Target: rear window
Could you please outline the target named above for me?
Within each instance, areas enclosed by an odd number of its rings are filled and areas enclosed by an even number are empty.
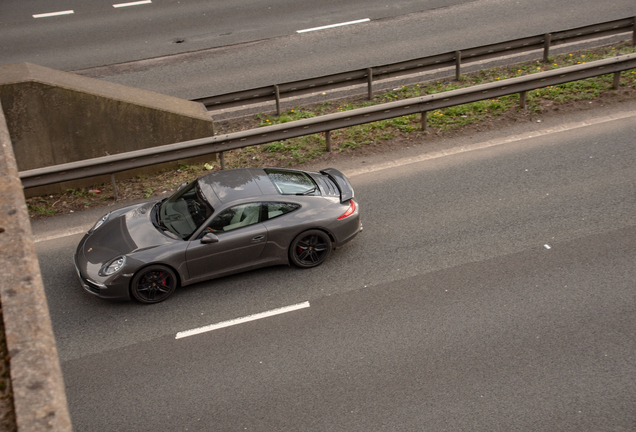
[[[280,194],[287,195],[319,195],[319,190],[316,184],[310,176],[302,172],[296,171],[273,169],[265,169],[266,173],[277,189]]]

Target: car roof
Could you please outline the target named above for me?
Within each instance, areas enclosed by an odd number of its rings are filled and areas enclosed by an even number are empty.
[[[224,170],[211,173],[199,178],[199,184],[202,192],[206,197],[213,208],[219,204],[224,204],[242,199],[267,195],[276,195],[277,191],[265,172],[262,168],[245,168],[241,169]]]

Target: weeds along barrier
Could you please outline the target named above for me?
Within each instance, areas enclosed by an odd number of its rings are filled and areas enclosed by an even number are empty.
[[[427,129],[427,112],[458,105],[519,93],[520,107],[525,108],[525,95],[527,91],[608,74],[614,74],[612,88],[618,89],[621,71],[636,68],[636,54],[629,54],[596,61],[460,89],[315,117],[233,133],[166,145],[157,147],[20,172],[19,176],[24,188],[34,187],[101,175],[110,174],[117,199],[117,192],[114,174],[121,171],[220,152],[221,168],[225,168],[223,152],[250,146],[259,145],[317,133],[325,133],[327,151],[331,151],[330,131],[397,117],[421,113],[421,130]]]
[[[455,66],[455,78],[460,80],[462,66],[469,63],[543,49],[543,62],[548,62],[551,48],[562,44],[583,41],[632,31],[632,45],[636,45],[636,16],[617,20],[571,29],[461,50],[390,64],[279,84],[197,99],[193,100],[202,103],[210,110],[215,110],[272,101],[276,102],[276,113],[281,116],[281,98],[298,96],[316,92],[329,91],[348,86],[367,83],[368,99],[373,100],[373,85],[376,81]]]

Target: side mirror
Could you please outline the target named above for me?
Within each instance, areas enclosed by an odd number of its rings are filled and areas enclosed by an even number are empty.
[[[203,244],[218,243],[219,241],[219,239],[215,234],[211,233],[206,233],[201,239],[201,243]]]

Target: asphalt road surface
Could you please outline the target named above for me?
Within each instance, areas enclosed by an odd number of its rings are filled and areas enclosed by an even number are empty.
[[[0,4],[0,64],[28,62],[67,71],[75,71],[93,77],[188,99],[197,98],[405,60],[636,15],[636,3],[632,0],[615,0],[610,3],[588,0],[533,0],[515,1],[499,0],[355,1],[242,1],[160,0],[129,7],[115,8],[116,1],[76,0],[33,1],[3,0]],[[303,33],[297,31],[366,19],[370,20],[350,25]],[[73,11],[73,14],[36,18],[32,17],[45,13]]]
[[[364,174],[351,177],[362,212],[364,232],[318,268],[307,271],[282,266],[206,282],[180,290],[166,302],[153,306],[103,301],[81,291],[70,259],[80,235],[64,235],[36,243],[65,379],[75,431],[230,431],[243,430],[372,431],[608,431],[633,430],[636,426],[636,290],[636,177],[635,116],[628,117],[579,127]],[[298,304],[306,306],[290,312],[182,338],[180,332]],[[72,232],[76,215],[59,217],[67,232]],[[41,234],[43,222],[34,224],[34,231]]]

